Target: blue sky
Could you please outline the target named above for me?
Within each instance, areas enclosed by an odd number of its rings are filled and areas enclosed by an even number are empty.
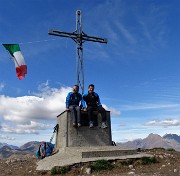
[[[19,43],[28,68],[28,73],[24,79],[19,81],[15,74],[14,63],[11,61],[9,53],[1,45],[0,49],[0,142],[16,145],[21,145],[27,142],[37,140],[49,140],[53,132],[53,128],[56,124],[56,118],[65,108],[65,97],[72,87],[76,82],[75,68],[76,52],[76,43],[71,39],[62,38],[48,35],[48,30],[53,29],[70,32],[74,32],[76,28],[76,10],[81,10],[83,31],[89,35],[101,37],[108,39],[108,44],[104,44],[89,42],[83,43],[84,53],[85,85],[85,93],[90,82],[95,84],[95,91],[99,94],[104,107],[111,111],[112,135],[114,141],[119,142],[123,142],[139,138],[145,138],[150,133],[155,133],[161,135],[168,133],[175,133],[180,135],[180,35],[180,13],[179,8],[180,4],[179,0],[80,0],[16,0],[16,2],[9,0],[0,0],[1,4],[0,9],[0,43]]]

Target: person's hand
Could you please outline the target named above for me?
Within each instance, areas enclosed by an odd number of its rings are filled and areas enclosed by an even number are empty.
[[[66,111],[69,111],[70,110],[67,106],[66,109]]]
[[[87,111],[87,108],[83,108],[83,111]]]

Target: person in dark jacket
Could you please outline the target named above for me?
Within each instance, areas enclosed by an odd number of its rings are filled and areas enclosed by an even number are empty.
[[[81,114],[80,110],[81,112],[80,106],[79,106],[82,99],[82,95],[79,92],[79,87],[78,85],[74,85],[72,91],[73,92],[69,92],[66,98],[66,111],[70,111],[71,113],[72,120],[74,128],[76,125],[76,118],[77,120],[77,126],[80,127],[81,125]]]
[[[94,85],[92,84],[91,83],[88,87],[88,93],[84,94],[83,94],[82,98],[82,102],[83,110],[88,112],[89,124],[89,128],[92,128],[94,126],[93,117],[93,111],[98,111],[98,113],[101,113],[102,119],[101,129],[102,128],[107,128],[106,121],[106,112],[104,108],[103,108],[101,104],[99,95],[95,92],[94,91]]]

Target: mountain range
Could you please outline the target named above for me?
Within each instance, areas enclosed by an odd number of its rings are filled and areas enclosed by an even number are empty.
[[[180,136],[179,136],[176,134],[165,134],[162,138],[160,135],[151,133],[146,138],[142,139],[138,139],[131,141],[130,141],[123,143],[117,143],[118,146],[120,146],[135,149],[141,148],[144,149],[160,148],[169,149],[173,149],[177,151],[180,151]]]
[[[19,147],[17,146],[9,145],[5,143],[0,143],[0,159],[4,159],[12,157],[17,157],[15,156],[22,157],[30,155],[35,155],[35,152],[38,148],[40,144],[40,142],[36,141],[32,141],[30,142],[29,142]]]
[[[176,134],[165,134],[162,138],[160,135],[151,133],[146,138],[142,139],[138,139],[131,141],[130,141],[123,143],[116,143],[117,146],[120,146],[133,149],[139,149],[137,148],[145,149],[160,148],[169,149],[173,149],[177,151],[180,151],[180,136],[179,136]],[[4,159],[12,157],[20,156],[35,155],[35,152],[38,148],[40,144],[40,142],[36,141],[33,141],[26,143],[20,147],[6,144],[7,143],[0,143],[0,159]]]

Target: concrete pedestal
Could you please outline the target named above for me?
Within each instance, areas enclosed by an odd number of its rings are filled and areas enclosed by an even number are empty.
[[[111,127],[110,116],[110,112],[106,110],[107,124],[108,128],[104,129],[98,128],[101,124],[101,114],[95,114],[95,127],[89,129],[87,111],[86,113],[82,112],[82,120],[81,122],[83,126],[79,128],[72,127],[72,121],[71,117],[70,112],[63,111],[57,118],[57,122],[59,126],[59,129],[56,136],[56,148],[59,152],[51,156],[47,157],[42,160],[38,162],[37,170],[50,170],[56,166],[63,166],[72,165],[77,163],[81,163],[94,161],[99,160],[109,160],[128,159],[133,158],[150,157],[154,157],[144,153],[139,153],[135,150],[131,149],[123,148],[116,146],[112,146]]]
[[[82,126],[78,128],[72,126],[72,120],[70,112],[68,112],[64,111],[64,112],[57,116],[57,122],[59,126],[59,128],[56,137],[56,149],[64,148],[65,147],[79,147],[98,146],[111,146],[112,144],[111,126],[110,117],[110,112],[106,111],[107,124],[108,128],[104,129],[100,128],[102,119],[100,114],[95,114],[95,123],[96,127],[90,128],[89,127],[87,112],[82,112],[82,117],[81,115],[82,122]]]

